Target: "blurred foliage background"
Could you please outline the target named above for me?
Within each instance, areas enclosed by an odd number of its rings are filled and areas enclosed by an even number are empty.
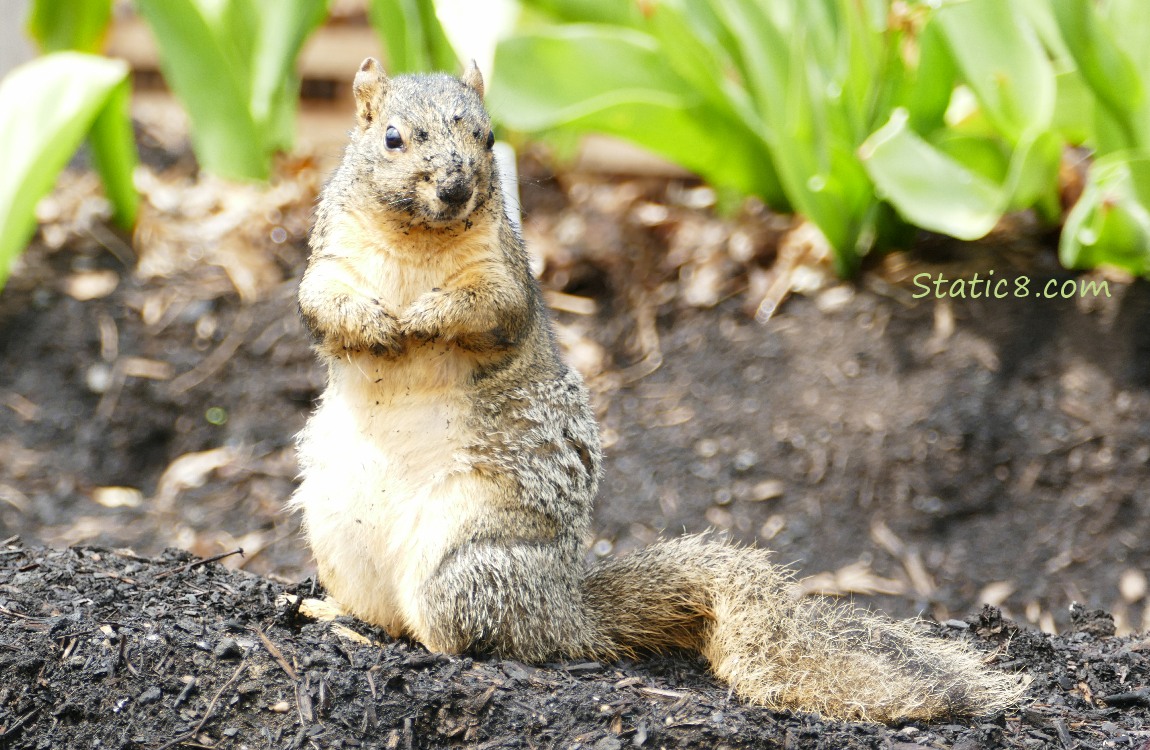
[[[631,141],[697,174],[718,190],[727,206],[754,195],[775,211],[799,213],[823,234],[841,276],[853,275],[867,253],[908,246],[918,228],[970,240],[987,235],[1008,212],[1031,211],[1045,226],[1060,227],[1059,256],[1067,268],[1113,266],[1138,276],[1150,273],[1150,4],[1142,0],[508,0],[479,10],[490,23],[459,21],[469,5],[440,0],[367,0],[368,17],[380,38],[390,73],[461,69],[459,48],[481,58],[489,83],[489,105],[507,139],[543,138],[565,154],[583,133],[606,133]],[[103,181],[115,223],[130,230],[138,202],[132,179],[137,160],[129,111],[131,72],[126,62],[101,54],[115,8],[111,0],[32,0],[25,29],[42,56],[7,72],[0,85],[0,284],[35,229],[35,205],[84,142]],[[330,13],[328,0],[136,0],[123,5],[146,21],[156,40],[164,79],[189,114],[192,144],[202,169],[226,180],[267,181],[278,153],[291,151],[300,84],[295,66],[302,47]]]

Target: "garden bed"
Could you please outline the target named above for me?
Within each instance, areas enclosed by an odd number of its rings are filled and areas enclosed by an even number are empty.
[[[619,746],[647,736],[646,746],[913,747],[1143,747],[1148,667],[1138,637],[1110,638],[1071,620],[1070,602],[1111,611],[1121,634],[1145,630],[1149,524],[1150,294],[1145,284],[1093,277],[1109,292],[1046,299],[1034,292],[1084,280],[1058,269],[1047,238],[1030,226],[977,246],[926,239],[914,254],[872,263],[858,284],[838,284],[818,258],[777,252],[790,223],[751,206],[728,219],[715,218],[712,193],[691,181],[554,176],[530,160],[524,167],[525,235],[536,253],[568,356],[588,375],[603,428],[608,463],[589,556],[624,553],[658,536],[708,528],[773,549],[813,590],[850,597],[898,615],[960,620],[989,600],[1026,627],[1019,631],[992,615],[940,632],[1001,650],[998,663],[1033,678],[1028,706],[1004,716],[896,730],[777,715],[738,705],[692,661],[543,668],[427,656],[412,644],[350,645],[326,625],[289,619],[273,600],[313,571],[295,519],[281,511],[297,477],[292,442],[323,382],[296,315],[294,293],[306,256],[304,241],[318,175],[305,159],[286,164],[269,193],[195,179],[187,155],[157,146],[145,188],[145,214],[134,245],[104,229],[92,204],[90,178],[70,176],[47,209],[48,221],[0,298],[0,537],[21,536],[3,555],[0,659],[30,679],[0,691],[0,736],[13,747],[68,746],[59,738],[96,736],[118,746],[158,747],[194,729],[220,746],[334,746],[347,739],[393,747],[461,743],[492,746]],[[915,276],[966,278],[992,270],[1029,294],[1001,298],[922,295]],[[158,577],[191,561],[163,551],[174,545],[205,558],[243,548],[221,562],[263,577],[206,566]],[[765,324],[753,316],[780,286],[798,289]],[[259,626],[296,673],[294,681],[251,628]],[[188,674],[198,685],[177,702]],[[380,633],[344,623],[376,641]]]
[[[0,668],[10,679],[0,690],[0,746],[15,748],[107,747],[126,748],[214,747],[321,748],[355,747],[586,748],[900,748],[1143,748],[1150,742],[1147,639],[1112,637],[1113,621],[1101,612],[1078,612],[1070,632],[1058,638],[1018,628],[989,608],[965,621],[934,627],[942,637],[967,639],[998,656],[999,665],[1031,679],[1026,706],[1003,715],[892,727],[831,722],[813,716],[771,712],[740,704],[694,660],[666,657],[638,663],[604,664],[589,662],[541,665],[433,654],[351,619],[317,624],[285,605],[285,586],[171,550],[155,560],[98,548],[30,549],[9,543],[0,557]]]

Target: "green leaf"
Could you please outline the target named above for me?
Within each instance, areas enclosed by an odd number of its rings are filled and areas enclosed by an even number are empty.
[[[927,135],[933,131],[943,127],[945,115],[954,90],[957,71],[937,24],[927,24],[918,38],[919,61],[917,66],[907,74],[908,81],[901,90],[901,104],[909,111],[911,127],[921,135]]]
[[[656,7],[650,19],[649,27],[651,35],[664,50],[675,50],[675,54],[668,56],[666,61],[676,74],[708,100],[712,106],[738,113],[753,130],[761,127],[754,105],[746,91],[724,74],[729,61],[723,46],[710,33],[708,24],[701,22],[691,8],[671,0]]]
[[[291,147],[298,85],[293,65],[304,42],[326,15],[326,0],[137,0],[137,9],[151,27],[159,43],[161,65],[167,82],[188,111],[192,126],[192,139],[196,154],[205,170],[230,179],[263,180],[269,175],[274,152]]]
[[[1061,235],[1059,251],[1061,261],[1066,267],[1089,268],[1101,265],[1112,265],[1138,275],[1150,275],[1150,151],[1136,150],[1111,153],[1098,159],[1091,167],[1083,193],[1068,215]]]
[[[672,106],[687,106],[694,93],[663,65],[658,65],[660,51],[654,40],[645,34],[606,26],[570,25],[506,40],[498,47],[490,100],[491,109],[503,113],[499,118],[512,128],[535,131],[556,127],[591,113],[627,102],[649,102]]]
[[[1011,156],[1009,171],[1002,186],[1008,200],[1007,210],[1020,210],[1028,208],[1048,197],[1056,198],[1063,142],[1058,132],[1049,129],[1026,138],[1016,146]]]
[[[626,138],[690,169],[720,187],[728,186],[757,195],[779,194],[762,140],[741,121],[706,105],[706,99],[665,64],[663,51],[651,36],[625,29],[591,25],[571,25],[504,40],[496,50],[495,74],[487,101],[495,117],[512,129],[535,132],[562,128],[602,132]]]
[[[252,60],[250,109],[257,128],[266,134],[266,141],[273,149],[284,150],[289,149],[293,141],[295,112],[299,89],[299,80],[294,68],[296,60],[304,43],[327,16],[327,0],[255,0],[257,30]]]
[[[523,6],[547,15],[556,21],[571,23],[598,23],[634,27],[639,26],[643,20],[638,3],[618,0],[522,0]],[[655,12],[659,12],[660,8],[656,6]]]
[[[665,58],[676,74],[692,89],[707,100],[699,106],[707,109],[709,116],[729,121],[732,128],[745,129],[746,141],[763,141],[765,126],[750,93],[724,72],[731,64],[729,53],[735,45],[728,34],[719,32],[713,37],[710,30],[717,21],[706,4],[689,3],[685,6],[673,0],[656,7],[650,20],[651,34],[666,53]],[[763,159],[757,166],[762,178],[761,184],[768,185],[758,195],[778,210],[791,205],[778,182],[777,171],[763,144],[758,144]],[[720,43],[719,38],[727,39],[726,43]]]
[[[1090,87],[1101,106],[1099,127],[1106,118],[1114,125],[1115,140],[1101,139],[1104,151],[1150,146],[1145,123],[1138,123],[1138,113],[1145,106],[1147,93],[1135,66],[1103,23],[1093,4],[1077,0],[1051,0],[1062,36],[1082,77]]]
[[[966,132],[952,128],[936,132],[928,142],[940,152],[973,173],[982,177],[992,183],[999,184],[1005,181],[1010,167],[1010,149],[1001,139],[992,135]]]
[[[96,120],[102,116],[109,118],[106,127],[113,129],[117,112],[123,115],[124,93],[129,69],[124,61],[71,52],[58,52],[39,58],[14,69],[0,83],[0,162],[5,166],[0,172],[0,286],[6,278],[12,261],[22,251],[35,229],[35,208],[40,199],[47,193]],[[128,212],[127,206],[120,206],[119,211]],[[122,186],[116,184],[112,190],[119,191]]]
[[[1031,134],[1048,128],[1054,111],[1055,87],[1053,67],[1029,20],[1018,8],[1015,0],[968,0],[943,6],[930,22],[939,24],[957,67],[994,125],[1012,142],[1019,142],[1025,134]]]
[[[1111,30],[1118,47],[1124,52],[1142,82],[1144,98],[1150,96],[1150,92],[1145,89],[1150,80],[1150,4],[1142,0],[1108,0],[1103,9],[1107,28]],[[1145,98],[1139,104],[1146,105]]]
[[[1028,19],[1046,48],[1059,66],[1071,57],[1068,49],[1062,39],[1050,0],[1016,0],[1021,11]]]
[[[111,17],[112,0],[34,0],[27,24],[28,32],[36,41],[43,53],[72,50],[95,53],[101,50]]]
[[[129,229],[134,226],[138,209],[139,197],[133,181],[133,173],[137,164],[137,154],[130,114],[131,84],[126,78],[110,90],[105,105],[98,113],[92,124],[89,138],[94,166],[102,178],[106,194],[113,208],[113,219],[122,229]]]
[[[184,105],[191,121],[193,146],[204,169],[229,179],[264,180],[270,174],[270,156],[252,115],[249,99],[251,89],[249,68],[240,56],[237,39],[249,39],[250,29],[236,16],[225,17],[219,3],[210,3],[206,0],[137,0],[136,5],[158,40],[161,66],[167,83]]]
[[[1066,141],[1074,145],[1081,145],[1089,140],[1094,129],[1095,119],[1095,104],[1092,92],[1077,70],[1072,69],[1060,73],[1056,76],[1057,90],[1056,104],[1052,128],[1060,132]]]
[[[458,58],[436,14],[433,0],[371,0],[369,7],[369,18],[376,31],[382,38],[387,55],[387,69],[390,74],[436,71],[455,72],[459,66]]]
[[[841,274],[849,275],[857,264],[863,230],[875,202],[869,180],[853,152],[864,136],[870,108],[861,78],[851,75],[851,64],[866,60],[866,65],[873,68],[878,52],[871,39],[869,24],[850,23],[846,4],[782,3],[766,7],[752,0],[719,0],[713,6],[735,41],[749,88],[764,124],[762,134],[787,197],[797,210],[818,226],[835,252],[836,266]],[[778,11],[785,6],[795,13],[790,17]]]
[[[860,148],[860,156],[881,197],[889,201],[905,219],[921,227],[966,240],[978,239],[990,231],[1001,216],[1006,200],[1002,190],[992,182],[968,169],[923,140],[908,127],[908,113],[898,108],[886,124],[872,135]]]

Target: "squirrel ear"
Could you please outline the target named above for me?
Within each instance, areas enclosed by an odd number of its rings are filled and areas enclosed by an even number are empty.
[[[475,60],[473,58],[461,79],[464,84],[476,91],[481,98],[484,96],[485,87],[482,75]]]
[[[368,57],[362,63],[354,79],[353,90],[356,106],[357,121],[361,128],[365,128],[372,124],[381,105],[382,96],[388,85],[388,80],[379,62],[374,58]]]

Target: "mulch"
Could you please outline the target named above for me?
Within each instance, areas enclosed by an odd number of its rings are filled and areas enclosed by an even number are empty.
[[[82,547],[57,550],[24,546],[9,538],[0,553],[0,748],[359,748],[746,748],[857,748],[974,750],[978,748],[1150,748],[1150,637],[1115,637],[1112,617],[1100,611],[1074,610],[1070,629],[1058,636],[1020,628],[989,607],[965,620],[929,625],[940,637],[968,639],[992,663],[1029,681],[1025,704],[1004,714],[895,727],[825,721],[817,716],[773,712],[742,704],[710,678],[699,660],[675,656],[615,664],[581,663],[529,665],[513,661],[434,654],[347,617],[323,623],[303,617],[291,600],[319,593],[307,582],[294,588],[173,549],[151,560],[123,550]]]

